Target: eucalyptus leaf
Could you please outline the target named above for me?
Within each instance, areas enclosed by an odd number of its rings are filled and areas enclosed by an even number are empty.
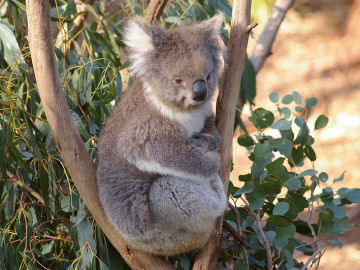
[[[315,124],[315,130],[320,129],[324,127],[328,124],[329,119],[325,115],[321,115],[316,119]]]

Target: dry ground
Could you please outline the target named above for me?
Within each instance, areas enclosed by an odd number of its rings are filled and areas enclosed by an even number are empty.
[[[255,102],[257,106],[269,107],[268,94],[275,90],[282,95],[297,91],[305,97],[317,97],[319,101],[317,108],[308,119],[313,122],[319,114],[326,114],[331,120],[325,129],[313,133],[315,137],[315,150],[319,159],[314,163],[317,170],[328,172],[331,179],[337,177],[345,170],[346,176],[344,181],[337,184],[337,186],[360,187],[360,169],[359,165],[360,147],[360,39],[356,40],[351,34],[344,35],[345,21],[348,8],[334,6],[330,8],[314,11],[307,10],[302,16],[295,12],[291,12],[283,25],[273,48],[273,54],[269,59],[257,78],[257,88],[258,92]],[[360,229],[355,227],[350,232],[340,237],[345,246],[341,249],[329,245],[322,260],[320,269],[333,270],[360,270]],[[250,163],[247,159],[247,151],[239,147],[235,147],[235,153],[234,157],[235,169],[232,174],[235,184],[241,184],[236,181],[237,175],[249,172]],[[360,224],[360,207],[348,209],[349,215],[354,224]],[[244,108],[243,119],[248,120],[248,108]],[[261,29],[257,29],[254,33],[256,37]]]

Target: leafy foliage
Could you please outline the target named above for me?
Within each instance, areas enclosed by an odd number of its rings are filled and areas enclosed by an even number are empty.
[[[108,241],[87,211],[62,162],[50,132],[37,91],[26,36],[26,9],[23,1],[7,0],[0,3],[0,139],[0,269],[130,269]],[[329,237],[329,242],[338,246],[342,246],[332,235],[346,231],[349,227],[342,206],[359,202],[359,190],[342,188],[334,192],[328,184],[328,175],[311,169],[298,172],[306,160],[315,161],[317,157],[312,146],[314,141],[304,120],[279,103],[280,98],[274,93],[270,98],[279,107],[276,113],[260,108],[254,110],[250,120],[260,130],[256,136],[245,135],[238,138],[238,143],[252,150],[249,158],[254,162],[250,173],[238,177],[245,184],[240,188],[230,187],[231,200],[238,201],[236,211],[227,212],[224,219],[237,230],[237,212],[240,218],[240,233],[244,235],[253,252],[249,252],[224,230],[225,238],[218,269],[223,269],[226,261],[235,260],[235,269],[244,269],[244,264],[249,263],[252,269],[262,269],[266,261],[263,241],[257,223],[263,222],[265,235],[272,248],[274,263],[283,269],[299,267],[299,263],[292,258],[293,250],[299,250],[308,255],[315,251],[310,245],[302,244],[292,236],[296,233],[311,236],[308,224],[298,218],[298,214],[310,208],[319,213],[319,220],[312,225],[315,234],[326,233]],[[90,156],[95,160],[97,138],[116,101],[133,80],[127,71],[123,55],[122,30],[124,18],[144,13],[145,1],[126,0],[116,9],[111,1],[97,1],[93,6],[84,4],[88,19],[79,32],[75,32],[74,20],[80,16],[74,1],[51,1],[51,20],[67,33],[64,43],[55,49],[60,77],[73,118]],[[206,19],[221,10],[226,16],[226,23],[223,38],[227,43],[231,10],[230,1],[225,0],[187,1],[174,0],[169,3],[160,21],[168,28]],[[251,62],[246,63],[240,97],[252,103],[256,93],[256,81]],[[296,112],[308,111],[316,105],[317,99],[305,99],[303,106],[300,94],[295,93],[281,99],[286,104],[297,103]],[[176,269],[190,269],[195,254],[185,254],[170,259]],[[273,138],[263,133],[269,127],[279,130],[280,138]],[[321,115],[315,123],[316,130],[327,125],[328,119]],[[262,5],[268,7],[269,1],[256,1],[258,7]],[[332,181],[338,182],[345,178],[343,174]],[[292,130],[296,125],[299,132]]]
[[[343,188],[335,190],[331,187],[328,174],[314,169],[316,157],[313,138],[310,131],[325,127],[328,122],[328,118],[322,114],[317,118],[314,127],[309,127],[302,115],[307,115],[317,104],[317,98],[307,98],[303,104],[301,94],[295,92],[280,98],[278,94],[274,92],[268,96],[276,107],[273,112],[259,107],[251,112],[250,120],[257,129],[257,133],[253,136],[248,134],[242,135],[238,138],[238,143],[248,149],[252,165],[249,174],[239,176],[239,180],[243,183],[242,187],[236,188],[230,184],[230,199],[234,207],[225,214],[225,221],[232,225],[246,240],[250,247],[249,251],[237,247],[232,249],[232,254],[226,249],[227,257],[236,260],[237,269],[245,269],[250,264],[249,269],[264,269],[268,259],[272,261],[273,266],[277,269],[302,269],[304,263],[294,259],[294,251],[301,252],[306,255],[311,255],[315,253],[315,257],[311,258],[307,264],[318,264],[322,253],[319,244],[319,239],[326,239],[329,243],[339,247],[342,246],[336,236],[349,230],[351,226],[345,214],[344,209],[348,204],[359,202],[360,190]],[[277,130],[277,136],[268,135],[267,128]],[[338,178],[333,179],[334,183],[340,181],[344,178],[344,173]],[[270,250],[272,255],[266,260],[266,250]],[[229,235],[229,241],[233,240],[233,235]],[[296,110],[291,110],[296,105]]]

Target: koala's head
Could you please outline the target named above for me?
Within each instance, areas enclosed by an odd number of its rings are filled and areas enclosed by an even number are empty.
[[[179,108],[184,110],[199,107],[212,97],[215,90],[219,71],[222,67],[223,61],[223,45],[220,35],[223,19],[223,15],[217,15],[212,18],[201,23],[183,27],[177,27],[170,31],[156,25],[146,23],[143,19],[137,18],[129,22],[124,35],[124,41],[130,50],[130,57],[133,69],[139,78],[143,81],[146,93],[154,97],[159,101],[167,105]]]

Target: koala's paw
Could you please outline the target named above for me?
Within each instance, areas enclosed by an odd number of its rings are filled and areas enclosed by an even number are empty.
[[[221,142],[220,136],[208,134],[209,133],[198,133],[198,132],[194,134],[192,138],[193,143],[198,146],[203,148],[205,152],[206,151],[214,151],[218,150]]]

